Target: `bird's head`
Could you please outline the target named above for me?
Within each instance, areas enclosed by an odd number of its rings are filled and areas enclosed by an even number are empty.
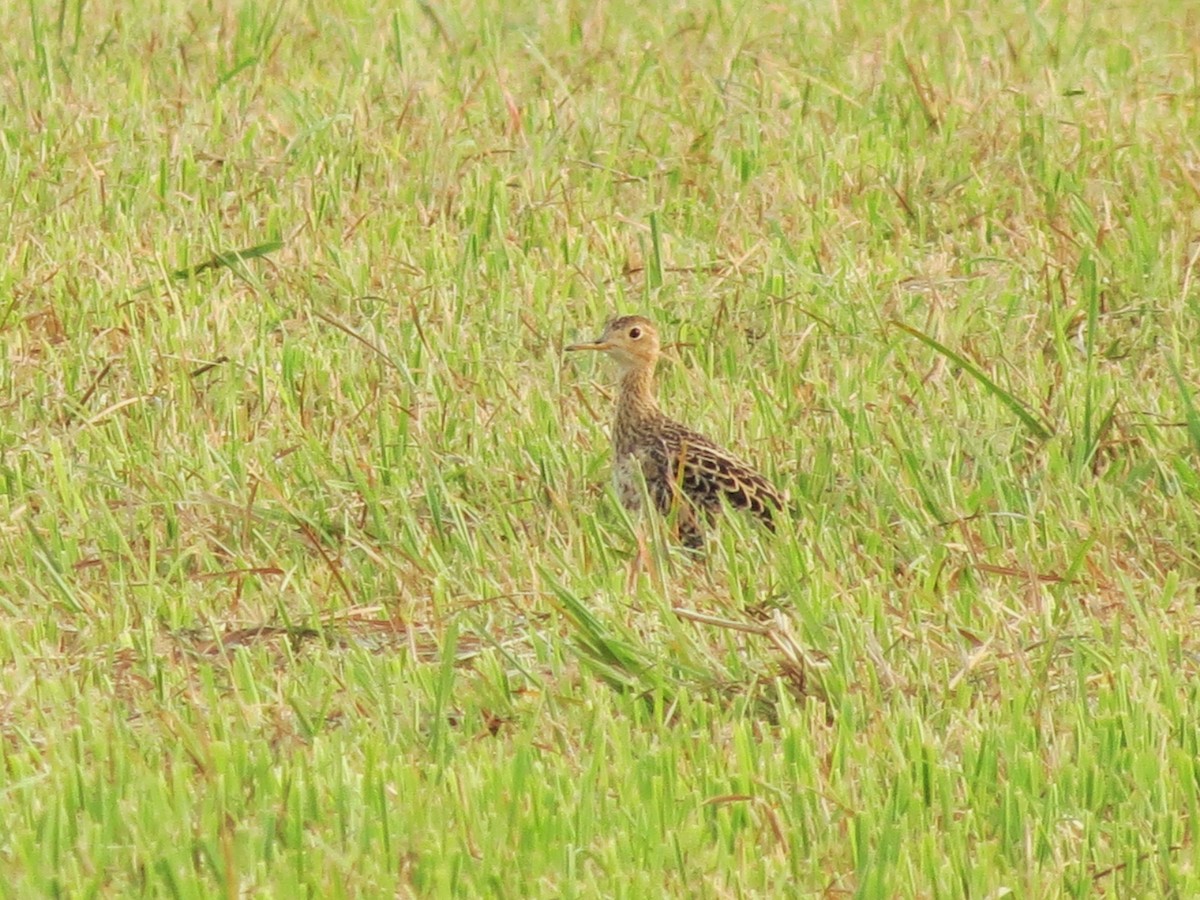
[[[601,351],[616,361],[622,373],[636,369],[653,367],[658,356],[660,347],[658,334],[652,322],[642,316],[625,316],[613,320],[606,327],[602,335],[596,341],[567,345],[565,351]]]

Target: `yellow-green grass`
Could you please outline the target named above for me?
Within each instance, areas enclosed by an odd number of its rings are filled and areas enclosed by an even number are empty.
[[[1200,582],[1197,233],[1200,228],[1200,9],[1194,3],[888,4],[575,3],[408,4],[33,0],[0,7],[0,477],[0,890],[7,896],[802,896],[927,897],[1192,896],[1200,893],[1197,586]],[[791,498],[777,536],[730,518],[698,562],[653,534],[654,569],[625,591],[635,527],[607,492],[609,375],[601,360],[563,360],[562,343],[593,335],[614,312],[653,316],[669,344],[661,388],[668,411],[753,459]]]

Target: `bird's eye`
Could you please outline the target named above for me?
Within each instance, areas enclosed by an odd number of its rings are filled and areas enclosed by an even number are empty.
[[[641,330],[636,327],[632,327],[628,333],[629,337],[635,340],[641,337]]]

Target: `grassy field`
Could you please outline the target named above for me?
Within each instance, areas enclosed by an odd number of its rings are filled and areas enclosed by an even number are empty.
[[[479,3],[29,1],[0,7],[0,896],[1008,897],[1200,895],[1200,505],[1200,83],[1200,6],[1192,2],[993,4],[970,14],[943,3]],[[636,528],[608,492],[611,372],[601,359],[563,358],[563,344],[594,336],[615,312],[654,317],[669,347],[659,384],[667,411],[740,451],[791,496],[779,535],[730,517],[699,562],[655,536],[656,569],[625,589]]]

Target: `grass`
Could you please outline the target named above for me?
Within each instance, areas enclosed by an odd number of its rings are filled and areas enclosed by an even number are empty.
[[[0,180],[0,859],[3,896],[775,896],[1191,896],[1200,892],[1198,514],[1198,10],[1189,4],[1023,4],[960,13],[943,4],[495,4],[31,3],[3,6]],[[776,538],[737,518],[725,522],[700,563],[656,539],[656,573],[625,591],[634,527],[607,492],[610,375],[601,362],[563,360],[562,343],[593,335],[612,312],[652,315],[670,346],[661,379],[666,408],[754,459],[791,497],[793,512]]]

